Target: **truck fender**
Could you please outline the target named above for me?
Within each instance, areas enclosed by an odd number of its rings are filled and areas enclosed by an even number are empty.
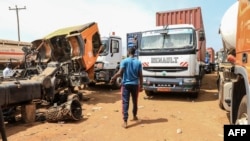
[[[244,85],[245,89],[245,93],[237,93],[238,88],[237,90],[233,90],[232,99],[232,103],[231,110],[230,115],[231,113],[230,117],[231,119],[229,120],[233,123],[235,123],[237,119],[236,119],[238,114],[239,106],[241,101],[244,96],[245,95],[246,95],[247,101],[250,101],[250,88],[248,80],[248,73],[244,67],[240,66],[235,66],[234,71],[234,73],[243,77],[243,79],[245,86]],[[247,114],[249,118],[250,116],[250,108],[247,108]],[[247,107],[250,107],[250,102],[248,102],[247,103]],[[248,121],[248,125],[250,123],[249,119]],[[240,98],[240,99],[238,98],[239,96]]]

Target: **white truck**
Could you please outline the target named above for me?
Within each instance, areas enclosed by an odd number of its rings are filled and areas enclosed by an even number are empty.
[[[156,13],[157,26],[165,26],[163,27],[159,27],[153,30],[145,31],[142,32],[141,43],[139,50],[139,59],[142,63],[143,69],[143,87],[145,91],[146,95],[150,96],[157,92],[171,93],[176,92],[186,93],[193,98],[197,98],[200,89],[202,78],[204,74],[204,68],[205,62],[204,62],[206,50],[206,44],[205,35],[201,13],[201,9],[199,7],[197,8],[184,9],[173,11],[168,11],[160,12]],[[183,19],[178,19],[178,17],[183,17]],[[179,20],[183,22],[175,23]],[[188,13],[190,14],[183,14]]]
[[[113,85],[111,86],[115,89],[119,89],[121,86],[121,81],[122,81],[121,77],[118,77],[114,83],[112,84],[109,83],[112,76],[119,70],[119,66],[122,59],[123,59],[122,48],[122,41],[121,37],[114,35],[110,35],[107,37],[102,37],[102,43],[105,49],[103,53],[99,54],[99,57],[98,57],[94,67],[95,71],[94,81],[93,81],[90,83],[89,84],[90,87],[95,85],[96,83],[108,85]]]

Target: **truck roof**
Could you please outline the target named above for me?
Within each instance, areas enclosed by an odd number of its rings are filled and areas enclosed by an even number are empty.
[[[71,33],[78,32],[80,32],[91,26],[95,24],[95,22],[90,22],[92,23],[88,23],[81,25],[68,27],[59,29],[53,32],[46,36],[45,35],[45,39],[49,39],[56,36],[61,35],[67,35]]]
[[[119,36],[113,35],[109,35],[111,36],[105,36],[101,37],[101,40],[109,39],[110,38],[114,38],[121,39],[121,37]]]

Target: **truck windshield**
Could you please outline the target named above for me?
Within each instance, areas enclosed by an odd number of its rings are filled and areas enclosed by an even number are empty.
[[[108,55],[109,51],[109,40],[102,40],[102,44],[104,47],[104,51],[103,52],[98,55],[100,56],[104,56]]]
[[[194,34],[195,32],[191,29],[169,29],[171,30],[166,30],[146,32],[142,36],[141,46],[141,50],[162,49],[177,49],[188,48],[192,48],[194,44],[195,34]]]

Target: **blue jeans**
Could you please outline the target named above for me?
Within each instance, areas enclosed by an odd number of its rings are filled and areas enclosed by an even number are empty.
[[[123,119],[126,123],[128,119],[128,115],[129,104],[130,96],[131,94],[133,104],[133,108],[132,113],[133,111],[133,116],[137,116],[138,106],[138,85],[126,84],[128,85],[123,85],[121,89],[122,95],[122,109]]]

